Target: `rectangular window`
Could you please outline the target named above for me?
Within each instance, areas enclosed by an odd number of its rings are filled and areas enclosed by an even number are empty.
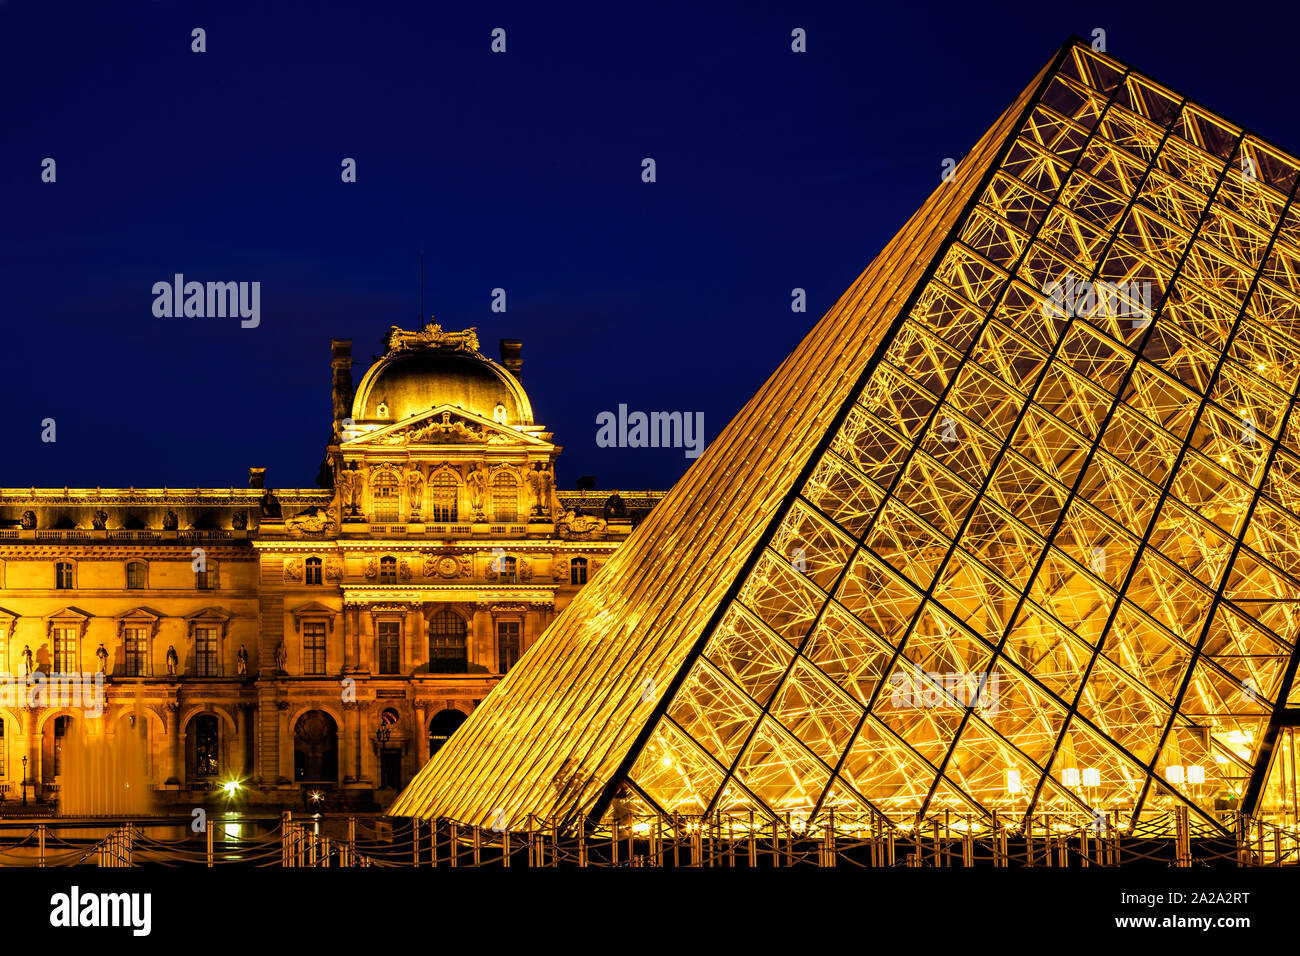
[[[444,474],[435,480],[432,486],[432,521],[436,523],[454,522],[458,520],[458,486],[454,478]]]
[[[74,585],[73,574],[73,565],[69,562],[57,562],[55,568],[56,572],[55,589],[62,589],[66,590],[73,589]]]
[[[64,674],[72,673],[79,670],[77,656],[77,628],[55,628],[54,633],[54,648],[53,669],[55,673]]]
[[[399,519],[399,487],[395,484],[381,484],[375,486],[373,490],[373,520],[377,523],[397,523]]]
[[[326,623],[305,623],[303,627],[303,673],[307,675],[324,675],[326,671]]]
[[[316,558],[307,558],[305,565],[305,585],[320,585],[322,582],[322,563],[320,559]]]
[[[584,585],[587,581],[588,567],[588,561],[584,558],[575,558],[571,563],[571,585],[576,586]]]
[[[504,674],[518,661],[521,653],[521,621],[497,621],[497,637],[499,672]]]
[[[195,572],[195,587],[199,590],[210,590],[215,588],[216,572],[212,569]]]
[[[216,629],[208,628],[197,628],[195,634],[195,672],[197,677],[218,677],[218,641]]]
[[[124,634],[124,676],[147,676],[148,648],[149,629],[145,628],[126,628]]]
[[[400,674],[400,643],[401,621],[380,621],[377,625],[378,630],[379,674]]]
[[[145,578],[145,565],[140,562],[134,562],[127,565],[126,573],[127,585],[127,589],[142,589],[146,587]]]

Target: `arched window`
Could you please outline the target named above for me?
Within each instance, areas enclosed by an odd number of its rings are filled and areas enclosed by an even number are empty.
[[[513,522],[518,520],[518,483],[516,477],[508,472],[503,471],[494,476],[492,490],[493,520],[499,522]]]
[[[61,561],[55,563],[55,589],[70,590],[75,587],[74,572],[74,566],[71,562]]]
[[[395,585],[397,582],[397,562],[395,557],[389,556],[381,557],[380,563],[379,578],[379,584]]]
[[[396,523],[399,519],[400,491],[397,480],[393,475],[385,473],[377,476],[372,483],[372,520],[377,523]]]
[[[430,756],[437,752],[447,741],[450,737],[467,719],[465,714],[457,710],[449,709],[438,712],[433,716],[428,726]]]
[[[53,756],[54,760],[54,776],[57,777],[62,773],[61,752],[70,728],[71,717],[67,715],[62,715],[55,718],[54,723],[54,740],[53,744],[54,750]]]
[[[434,476],[431,483],[432,501],[432,521],[436,523],[443,522],[454,522],[458,520],[458,496],[459,484],[454,475],[444,471]]]
[[[577,586],[583,585],[587,582],[588,572],[588,560],[584,557],[575,557],[571,562],[570,567],[571,585]]]
[[[443,610],[433,614],[429,624],[429,672],[434,673],[463,673],[468,671],[467,640],[467,624],[464,618],[452,610]]]
[[[318,557],[308,557],[305,562],[305,585],[320,585],[322,582],[322,559]]]
[[[132,561],[127,563],[126,570],[126,585],[128,589],[143,589],[146,587],[147,579],[146,575],[147,565],[142,561]]]
[[[336,782],[338,774],[338,740],[337,725],[331,715],[319,710],[311,710],[299,717],[294,726],[294,768],[295,778],[300,781]]]

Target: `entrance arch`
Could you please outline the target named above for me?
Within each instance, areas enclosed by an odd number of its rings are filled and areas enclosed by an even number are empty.
[[[430,758],[445,744],[450,737],[467,719],[467,715],[461,711],[453,709],[446,709],[437,713],[430,719],[428,728],[429,742],[429,752]]]
[[[338,740],[337,725],[333,717],[321,710],[309,710],[298,718],[294,727],[294,764],[295,782],[338,782]]]

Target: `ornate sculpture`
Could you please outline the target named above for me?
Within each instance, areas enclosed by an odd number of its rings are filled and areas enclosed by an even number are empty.
[[[248,515],[246,510],[238,510],[232,516],[232,528],[235,530],[246,530],[248,522]]]
[[[556,524],[556,532],[563,537],[574,538],[599,538],[604,536],[606,531],[606,523],[605,519],[578,513],[573,509],[566,509]]]
[[[325,580],[332,581],[342,580],[343,572],[341,564],[336,560],[331,559],[326,562],[323,572]]]
[[[237,675],[243,677],[248,675],[248,654],[245,645],[241,644],[238,652],[237,663]]]
[[[376,560],[372,557],[367,560],[364,571],[364,576],[368,579],[373,579],[377,577],[378,573],[378,566]]]
[[[339,470],[336,480],[340,498],[340,506],[345,514],[354,515],[359,514],[359,501],[361,486],[361,476],[353,469]]]
[[[479,344],[476,333],[476,327],[457,332],[444,331],[438,323],[431,321],[423,330],[411,332],[394,325],[384,340],[384,346],[387,354],[417,349],[436,349],[467,352],[471,354],[478,354]]]
[[[421,512],[424,492],[424,480],[420,472],[410,472],[407,479],[410,508],[413,521],[417,521]]]
[[[409,561],[402,560],[404,561],[399,562],[398,571],[399,580],[408,581],[412,579],[412,573]]]
[[[293,558],[285,563],[283,571],[283,577],[286,583],[297,583],[302,581],[302,564],[299,559]]]
[[[23,674],[24,678],[30,677],[34,671],[33,656],[30,647],[25,645],[22,652],[22,660]]]
[[[99,663],[98,665],[100,673],[106,673],[107,663],[109,655],[103,644],[104,643],[100,643],[95,653]]]
[[[92,525],[94,530],[106,530],[108,517],[107,513],[101,509],[94,512],[92,519]]]
[[[30,510],[23,511],[20,525],[23,530],[31,530],[37,528],[37,519],[34,511]]]
[[[619,520],[625,520],[628,515],[626,504],[619,494],[616,488],[604,504],[604,516],[606,519]]]
[[[176,512],[169,509],[164,516],[163,525],[163,530],[173,531],[177,530],[179,521]]]
[[[286,665],[287,667],[287,651],[284,643],[282,640],[278,645],[275,654],[275,660],[276,670],[278,675],[283,675],[287,674]]]
[[[474,464],[465,480],[470,494],[471,503],[476,517],[481,517],[483,513],[483,501],[487,482],[486,475],[480,465]]]
[[[169,645],[166,655],[166,664],[169,676],[176,676],[178,665],[178,656],[174,645]]]
[[[327,530],[331,523],[328,511],[318,506],[313,505],[286,520],[284,524],[285,530],[309,533],[319,533]]]

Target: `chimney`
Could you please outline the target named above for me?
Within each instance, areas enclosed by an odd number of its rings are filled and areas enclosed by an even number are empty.
[[[261,489],[265,487],[265,477],[266,467],[250,467],[249,472],[249,487],[255,489]]]
[[[499,345],[502,365],[518,380],[522,382],[521,373],[522,360],[521,356],[522,348],[522,341],[513,339],[501,339]]]
[[[350,417],[353,398],[351,339],[331,339],[331,350],[333,418],[337,430],[338,423]]]

